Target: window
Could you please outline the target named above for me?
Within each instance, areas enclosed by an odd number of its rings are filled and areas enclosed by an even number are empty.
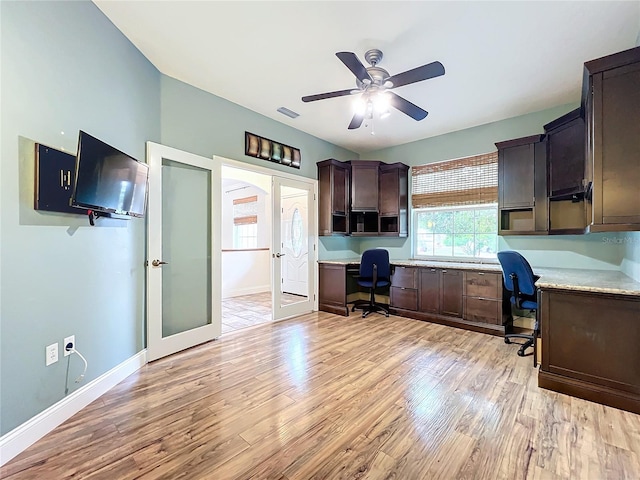
[[[257,195],[248,197],[233,199],[233,249],[253,249],[257,248]]]
[[[412,168],[413,244],[413,256],[417,258],[426,257],[469,258],[495,258],[498,237],[497,182],[497,152],[493,153],[425,165]]]
[[[414,257],[455,257],[494,258],[497,251],[497,204],[484,204],[475,206],[419,209],[414,209]]]

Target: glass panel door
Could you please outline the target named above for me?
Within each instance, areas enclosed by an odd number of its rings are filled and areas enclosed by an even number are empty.
[[[214,280],[220,277],[219,261],[213,262],[219,256],[219,250],[216,246],[219,234],[218,219],[219,202],[214,199],[214,185],[219,185],[219,169],[215,169],[212,160],[150,143],[149,150],[150,175],[149,188],[149,207],[148,316],[148,358],[153,360],[210,340],[220,335],[221,326],[219,281]]]

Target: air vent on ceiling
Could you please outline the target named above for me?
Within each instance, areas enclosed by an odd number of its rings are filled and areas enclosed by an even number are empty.
[[[277,109],[278,112],[283,114],[291,118],[295,118],[299,116],[299,114],[285,107],[281,107]]]

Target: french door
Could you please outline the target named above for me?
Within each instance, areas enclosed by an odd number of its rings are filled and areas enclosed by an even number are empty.
[[[150,167],[147,218],[148,222],[147,275],[147,358],[151,361],[217,338],[221,333],[220,265],[221,261],[220,235],[221,213],[219,192],[220,178],[220,162],[147,141],[147,161]]]
[[[314,196],[314,184],[289,178],[274,176],[272,180],[273,207],[272,250],[272,297],[273,319],[277,320],[309,312],[314,309],[315,276],[316,254],[315,247]]]

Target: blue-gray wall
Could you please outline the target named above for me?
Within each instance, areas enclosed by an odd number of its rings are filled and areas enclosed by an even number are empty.
[[[144,300],[145,220],[98,220],[98,227],[90,228],[85,217],[38,212],[33,209],[33,141],[75,153],[79,128],[144,161],[147,139],[211,158],[213,154],[315,179],[317,161],[327,158],[352,159],[358,155],[159,73],[91,2],[1,2],[2,50],[2,143],[0,171],[1,244],[0,255],[1,315],[0,436],[57,402],[78,387],[73,381],[82,369],[78,357],[72,357],[69,389],[65,388],[67,360],[62,358],[62,339],[75,334],[77,347],[90,363],[84,383],[94,379],[141,350],[145,345]],[[244,130],[300,148],[303,167],[299,170],[244,156]],[[60,361],[45,368],[45,345],[59,343]]]
[[[309,178],[317,178],[316,162],[329,158],[344,160],[358,158],[357,154],[324,141],[228,101],[170,77],[163,75],[161,80],[162,88],[161,114],[162,120],[162,144],[207,157],[215,155]],[[301,168],[297,169],[246,156],[244,152],[245,131],[301,149]]]
[[[69,392],[80,387],[73,382],[82,370],[82,363],[77,356],[62,358],[62,341],[65,336],[75,334],[77,349],[89,360],[84,385],[138,352],[144,347],[144,281],[145,223],[144,219],[98,221],[99,226],[91,228],[85,216],[44,213],[33,210],[33,140],[75,153],[79,128],[84,130],[141,160],[145,160],[145,140],[160,141],[160,74],[91,2],[4,2],[0,4],[1,32],[1,94],[0,206],[1,210],[0,281],[2,296],[0,300],[0,434],[4,434],[63,398],[65,394],[67,359],[71,359]],[[56,342],[60,347],[60,361],[45,368],[45,346]]]

